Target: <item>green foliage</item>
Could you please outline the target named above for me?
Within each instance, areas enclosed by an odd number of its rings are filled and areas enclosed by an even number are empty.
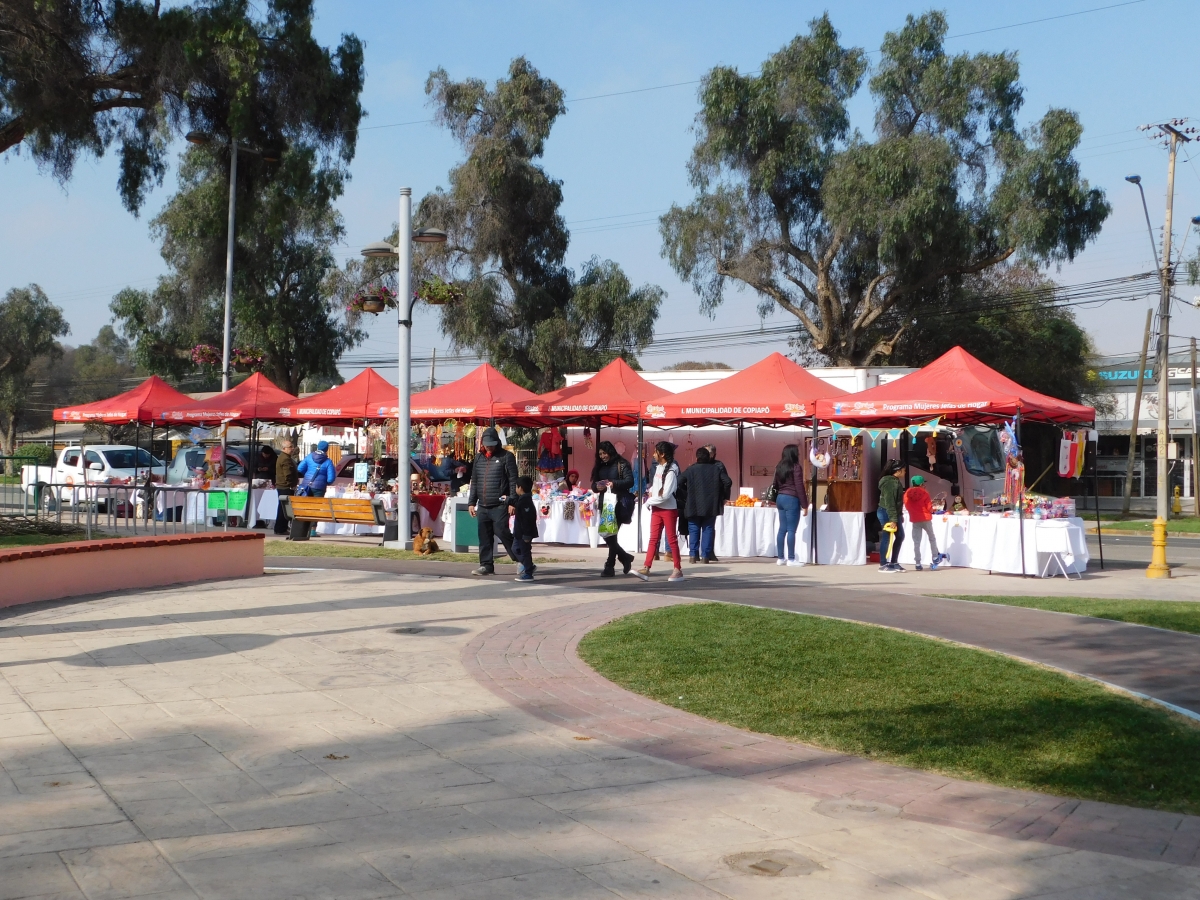
[[[632,615],[591,632],[579,643],[579,655],[608,679],[668,705],[757,732],[772,734],[863,757],[1050,794],[1194,813],[1200,809],[1200,776],[1192,762],[1200,751],[1200,731],[1179,717],[1091,683],[994,654],[879,627],[777,611],[722,604],[676,606]]]
[[[1073,155],[1083,131],[1074,113],[1054,108],[1023,133],[1016,124],[1023,97],[1014,53],[947,55],[942,47],[947,28],[944,14],[930,11],[886,35],[869,87],[876,105],[874,142],[852,131],[846,105],[861,87],[868,66],[863,50],[843,48],[827,14],[764,63],[759,75],[742,75],[727,67],[715,68],[704,78],[689,176],[698,193],[692,204],[674,207],[660,220],[664,256],[701,297],[701,311],[711,313],[722,303],[731,281],[758,293],[761,316],[779,307],[798,318],[802,350],[844,365],[865,365],[890,356],[924,305],[1013,256],[1030,265],[1072,260],[1098,232],[1109,211],[1102,192],[1083,181]]]
[[[332,202],[342,192],[344,177],[339,169],[321,165],[316,149],[297,145],[283,154],[277,166],[260,162],[239,169],[234,273],[234,346],[261,348],[264,373],[279,386],[296,394],[307,376],[335,377],[338,356],[362,339],[362,332],[346,318],[324,274],[336,265],[331,251],[345,231]],[[180,190],[151,223],[172,272],[152,291],[122,290],[110,307],[123,332],[133,340],[137,362],[149,370],[181,377],[194,368],[189,351],[200,343],[222,346],[228,182],[224,154],[202,147],[187,151],[180,166]]]
[[[39,286],[32,284],[27,287],[10,289],[0,301],[0,454],[12,456],[17,432],[29,415],[32,388],[39,361],[46,362],[61,356],[62,350],[57,339],[69,333],[69,327],[61,309],[52,303]]]
[[[262,9],[244,0],[213,0],[163,7],[157,0],[6,0],[0,6],[0,153],[24,143],[35,160],[65,182],[80,154],[101,155],[115,142],[121,149],[119,188],[124,204],[135,213],[165,174],[171,137],[196,129],[227,139],[232,133],[259,146],[274,147],[301,140],[328,147],[346,163],[351,160],[362,110],[358,100],[363,81],[363,47],[356,37],[345,34],[335,52],[322,47],[312,38],[313,0],[268,0]]]
[[[966,347],[983,362],[1030,389],[1073,402],[1089,402],[1102,388],[1094,382],[1089,362],[1094,350],[1086,332],[1077,323],[1071,309],[1054,305],[1054,283],[1029,266],[1000,265],[953,285],[940,295],[926,295],[917,319],[905,329],[888,358],[890,365],[923,366],[955,346]]]
[[[439,190],[422,198],[416,216],[418,224],[446,229],[449,237],[445,245],[422,245],[417,265],[420,272],[454,283],[458,294],[442,307],[441,328],[457,348],[469,348],[486,357],[509,377],[538,392],[559,387],[566,372],[596,369],[618,356],[630,359],[651,341],[663,290],[650,284],[634,289],[616,262],[592,258],[575,274],[563,264],[570,237],[560,212],[563,188],[538,165],[554,121],[565,111],[562,90],[520,57],[491,90],[478,78],[454,83],[441,68],[430,75],[425,88],[436,110],[436,119],[450,131],[467,152],[465,161],[450,171],[448,191]],[[362,283],[384,272],[354,263],[343,277]]]
[[[15,456],[24,461],[22,465],[36,465],[43,466],[52,465],[56,458],[55,452],[49,444],[30,443],[19,446],[15,451]]]

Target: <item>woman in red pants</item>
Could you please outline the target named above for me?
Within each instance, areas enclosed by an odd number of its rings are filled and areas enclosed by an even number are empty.
[[[668,581],[683,581],[677,531],[679,512],[675,497],[680,471],[674,459],[675,445],[661,440],[655,447],[654,459],[656,464],[653,480],[647,499],[648,504],[652,509],[649,546],[644,567],[634,574],[643,581],[648,581],[650,570],[661,536],[665,532],[674,567]]]

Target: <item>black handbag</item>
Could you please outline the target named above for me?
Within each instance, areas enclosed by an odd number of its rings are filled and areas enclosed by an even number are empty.
[[[764,501],[771,503],[775,503],[779,493],[778,486],[774,481],[765,491],[763,497]]]
[[[628,524],[632,522],[634,512],[636,505],[636,499],[631,493],[625,492],[617,494],[615,509],[615,517],[618,524]]]

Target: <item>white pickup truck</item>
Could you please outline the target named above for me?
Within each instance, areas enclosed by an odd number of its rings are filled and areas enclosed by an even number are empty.
[[[149,470],[154,481],[165,481],[166,467],[162,461],[153,458],[147,450],[125,445],[91,445],[87,446],[69,446],[61,452],[54,466],[24,466],[22,470],[22,484],[26,492],[46,509],[55,509],[58,504],[70,505],[96,499],[100,511],[106,511],[108,493],[102,489],[87,489],[92,486],[119,485],[132,485],[137,481],[144,481]]]

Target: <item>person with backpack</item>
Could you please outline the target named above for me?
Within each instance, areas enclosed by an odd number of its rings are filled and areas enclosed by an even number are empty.
[[[795,545],[801,515],[807,515],[808,501],[804,478],[804,468],[800,461],[798,444],[784,445],[780,460],[777,464],[772,485],[774,492],[779,524],[776,539],[777,565],[802,566],[806,563],[797,557]]]
[[[619,455],[614,445],[609,441],[601,441],[597,448],[597,460],[592,472],[591,489],[599,495],[596,502],[597,511],[604,508],[605,493],[612,492],[615,498],[615,518],[617,526],[631,523],[637,500],[631,491],[634,486],[634,473],[629,461]],[[608,557],[600,577],[614,577],[616,562],[621,562],[624,574],[629,574],[635,557],[621,548],[616,534],[604,534],[603,538],[608,548]]]
[[[677,530],[679,512],[676,500],[676,493],[680,472],[674,458],[675,445],[664,440],[655,445],[653,478],[647,497],[647,503],[652,509],[649,546],[644,565],[636,574],[642,581],[648,581],[652,563],[660,540],[665,532],[674,567],[668,581],[675,582],[683,580]]]

